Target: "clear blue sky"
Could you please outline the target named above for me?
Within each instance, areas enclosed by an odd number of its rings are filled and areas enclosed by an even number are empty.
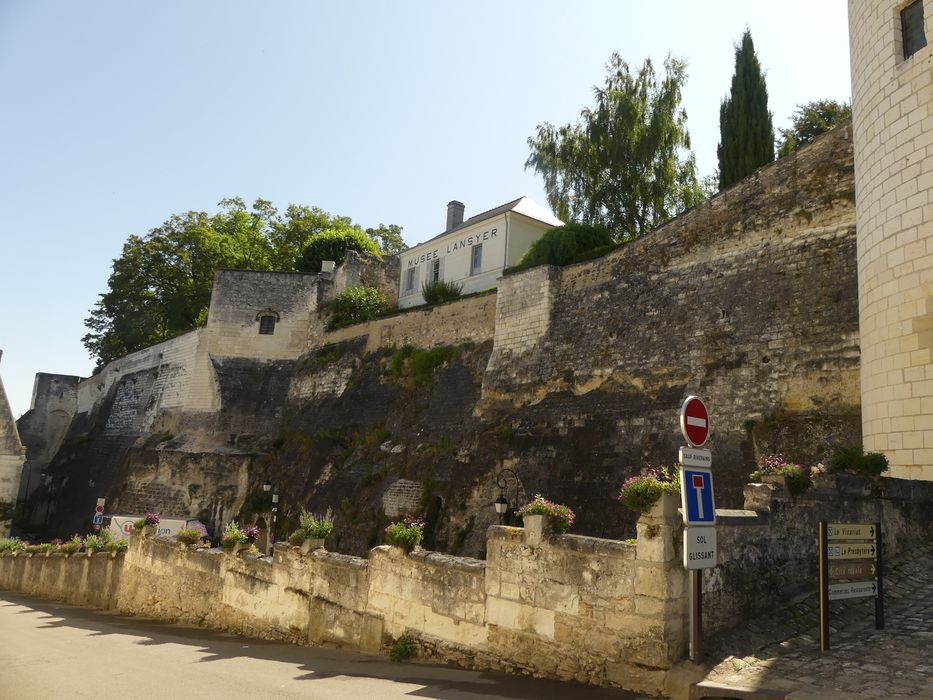
[[[609,1],[401,2],[93,1],[0,0],[0,252],[0,308],[5,324],[0,334],[0,372],[16,416],[28,410],[36,371],[88,375],[94,365],[80,343],[88,311],[105,288],[111,264],[129,234],[144,234],[177,211],[215,210],[221,197],[270,198],[281,210],[290,202],[318,206],[366,225],[400,224],[409,245],[441,232],[449,199],[463,200],[469,216],[524,194],[546,205],[540,179],[524,168],[528,138],[540,122],[564,123],[575,119],[604,77],[604,64],[614,49],[636,67],[649,55],[658,67],[669,52],[690,62],[684,104],[701,176],[715,169],[719,103],[728,91],[734,65],[734,44],[748,25],[766,76],[776,128],[785,126],[796,104],[819,98],[850,100],[846,0],[787,1],[780,3],[679,0],[662,3]]]

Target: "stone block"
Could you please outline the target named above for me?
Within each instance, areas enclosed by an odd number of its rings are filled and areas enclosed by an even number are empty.
[[[606,664],[605,671],[606,680],[634,692],[654,696],[659,695],[664,687],[667,670],[647,667],[625,661],[627,662],[610,662]]]
[[[676,555],[673,539],[675,528],[670,525],[650,523],[643,518],[637,524],[637,539],[636,543],[637,549],[636,559],[653,562],[667,562],[673,560]]]
[[[555,621],[555,615],[553,611],[495,598],[488,598],[486,609],[486,623],[510,629],[533,633],[550,640],[554,639]]]
[[[666,600],[681,598],[686,594],[686,579],[685,572],[682,567],[675,564],[666,565],[645,563],[637,567],[635,573],[634,594]]]

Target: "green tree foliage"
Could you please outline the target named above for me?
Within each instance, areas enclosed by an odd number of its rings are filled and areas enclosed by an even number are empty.
[[[755,52],[750,31],[746,29],[739,46],[735,46],[735,68],[729,97],[722,102],[720,112],[720,124],[721,140],[717,150],[719,165],[719,189],[724,189],[754,172],[759,167],[774,160],[774,133],[771,114],[768,110],[768,98],[764,75]]]
[[[605,227],[571,223],[561,227],[550,229],[531,245],[517,265],[517,270],[544,264],[559,265],[561,266],[595,257],[609,250],[613,245],[613,234]]]
[[[793,152],[812,141],[817,136],[851,119],[851,106],[846,103],[840,103],[833,100],[819,100],[799,105],[791,117],[791,129],[780,129],[780,136],[778,140],[778,156],[783,157]]]
[[[348,227],[324,230],[311,238],[305,247],[297,264],[298,270],[306,272],[320,272],[322,267],[322,261],[327,260],[333,261],[339,265],[345,261],[348,250],[378,255],[382,252],[378,243],[359,228]]]
[[[686,63],[669,57],[664,63],[665,73],[659,80],[649,59],[636,74],[618,54],[614,52],[607,65],[607,75],[604,86],[594,88],[596,106],[583,108],[579,123],[556,127],[548,123],[538,126],[536,135],[527,139],[531,152],[524,166],[534,169],[543,176],[548,202],[559,218],[569,222],[601,226],[611,231],[617,242],[643,235],[676,214],[702,201],[686,124],[686,113],[680,106],[682,88],[686,80]]]
[[[359,285],[347,288],[330,303],[330,309],[332,313],[330,328],[336,328],[373,319],[388,309],[388,303],[383,293],[376,288]]]
[[[241,198],[231,198],[220,201],[220,211],[214,215],[192,211],[174,215],[144,236],[131,235],[113,264],[107,291],[101,295],[85,322],[89,332],[83,338],[84,345],[97,362],[98,369],[114,359],[182,333],[206,322],[214,274],[218,268],[296,271],[303,252],[319,236],[329,237],[335,231],[352,231],[354,239],[364,240],[360,247],[371,252],[381,252],[378,243],[380,233],[393,246],[393,236],[402,239],[399,226],[380,226],[376,236],[369,235],[347,217],[335,216],[316,208],[290,204],[282,215],[268,200],[257,199],[249,210]]]
[[[394,255],[405,251],[408,247],[402,238],[402,228],[396,225],[387,225],[381,224],[376,228],[367,228],[365,233],[378,243],[383,253]]]

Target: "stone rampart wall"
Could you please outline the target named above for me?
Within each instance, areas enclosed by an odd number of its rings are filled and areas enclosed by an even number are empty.
[[[410,345],[414,347],[425,348],[442,345],[478,344],[492,339],[495,333],[497,296],[495,291],[473,297],[416,311],[410,311],[328,332],[323,335],[323,344],[335,343],[362,337],[366,338],[366,351],[371,352],[381,347]]]
[[[368,651],[384,649],[404,633],[412,636],[426,656],[480,668],[515,670],[590,683],[619,685],[644,692],[660,692],[668,670],[683,653],[683,574],[669,546],[677,515],[646,517],[645,546],[567,535],[534,540],[529,530],[496,526],[489,531],[489,562],[426,551],[407,552],[387,545],[374,548],[367,560],[319,550],[305,557],[288,546],[278,547],[272,560],[251,555],[235,557],[212,550],[193,550],[167,540],[133,538],[127,555],[0,556],[0,587],[77,603],[299,643],[332,643]],[[640,561],[639,552],[652,560]]]
[[[682,532],[676,497],[668,496],[639,520],[636,544],[564,534],[536,538],[531,523],[524,529],[495,526],[488,531],[486,562],[420,550],[412,553],[382,545],[371,550],[367,559],[318,550],[307,556],[288,546],[278,546],[272,559],[185,548],[168,540],[133,538],[127,555],[0,556],[0,587],[39,596],[299,643],[335,644],[368,651],[384,650],[402,634],[412,635],[423,656],[472,667],[516,671],[594,684],[617,685],[644,693],[669,692],[669,669],[686,654],[687,575],[682,566]],[[817,522],[882,522],[886,561],[909,555],[912,545],[933,535],[933,485],[896,479],[869,480],[841,475],[822,478],[816,488],[792,500],[779,485],[749,484],[745,511],[718,511],[718,565],[704,572],[704,628],[707,635],[763,615],[782,615],[782,602],[817,591]]]

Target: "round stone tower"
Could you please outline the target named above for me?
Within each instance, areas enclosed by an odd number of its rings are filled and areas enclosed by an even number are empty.
[[[866,450],[884,452],[890,460],[892,477],[933,480],[933,257],[933,44],[926,45],[927,37],[933,40],[933,0],[849,0],[849,12],[855,165],[863,443]]]

